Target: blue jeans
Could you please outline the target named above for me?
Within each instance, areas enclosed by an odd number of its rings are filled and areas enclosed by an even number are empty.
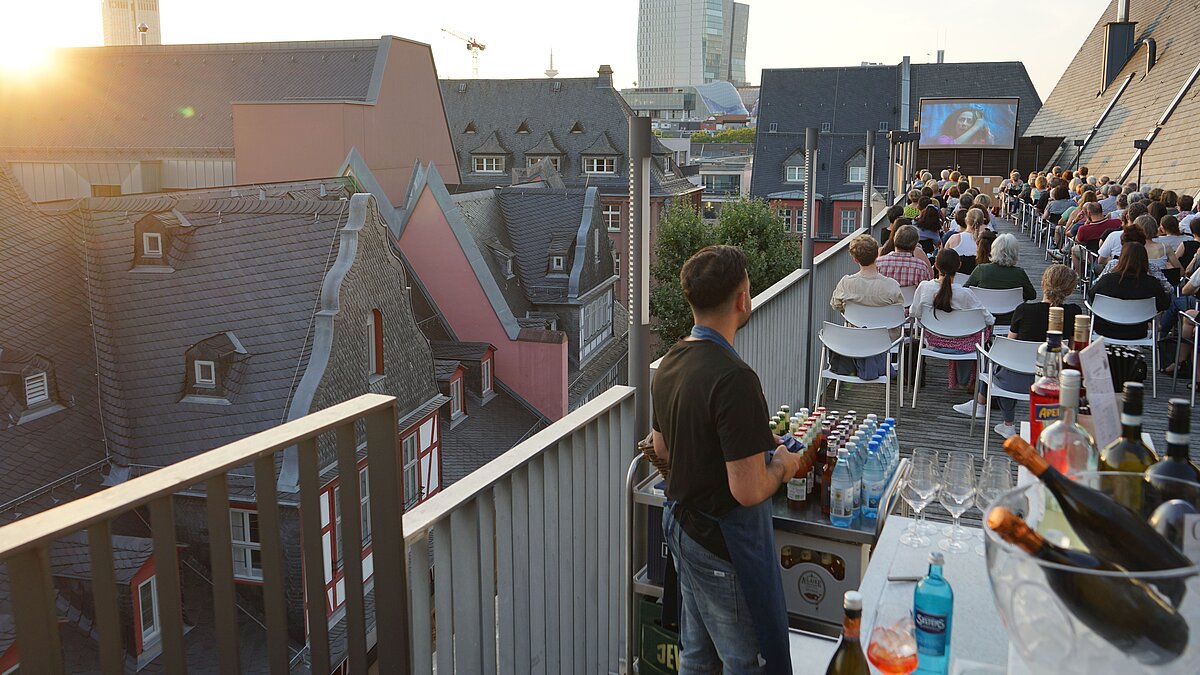
[[[679,580],[681,600],[681,654],[679,675],[714,675],[722,672],[726,675],[751,675],[764,672],[759,663],[759,649],[747,601],[742,592],[732,564],[716,556],[684,532],[669,510],[664,510],[663,528],[666,542],[674,558]]]
[[[997,387],[1010,391],[1026,391],[1033,383],[1034,379],[1032,375],[1010,371],[1004,367],[996,366],[994,373],[995,378],[994,383]],[[993,401],[1001,411],[1004,423],[1012,425],[1015,420],[1015,407],[1018,400],[996,396]],[[983,388],[982,392],[986,393],[986,388]]]
[[[1195,300],[1191,295],[1172,298],[1172,305],[1165,311],[1159,315],[1159,333],[1160,337],[1169,333],[1175,326],[1178,321],[1178,312],[1194,308],[1195,304]]]

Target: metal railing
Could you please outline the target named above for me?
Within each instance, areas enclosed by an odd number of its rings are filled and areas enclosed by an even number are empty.
[[[368,648],[375,646],[379,672],[400,673],[442,673],[619,672],[621,647],[622,513],[622,472],[635,451],[633,389],[617,385],[407,513],[403,513],[394,398],[371,393],[0,528],[0,562],[7,563],[22,671],[60,674],[64,669],[49,558],[50,548],[59,537],[87,529],[101,667],[105,674],[124,672],[124,653],[111,539],[114,519],[148,505],[157,573],[163,668],[172,674],[186,671],[173,495],[196,484],[205,484],[211,548],[214,621],[220,673],[239,673],[239,659],[227,477],[234,468],[253,464],[262,544],[264,613],[271,673],[289,673],[288,632],[276,464],[278,453],[297,447],[303,569],[306,598],[325,598],[317,442],[327,432],[335,436],[339,475],[357,475],[355,426],[365,427],[373,553],[374,626],[364,603],[362,559],[344,555],[346,643],[350,672],[366,673]],[[326,603],[316,601],[306,605],[311,671],[331,672]],[[359,481],[340,481],[340,512],[359,513]],[[342,519],[343,550],[362,549],[361,521],[353,517]]]

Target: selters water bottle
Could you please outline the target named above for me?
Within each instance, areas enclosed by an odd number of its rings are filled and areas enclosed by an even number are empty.
[[[953,591],[943,575],[944,558],[942,552],[934,552],[930,554],[928,574],[918,583],[914,592],[914,616],[918,657],[918,666],[915,672],[928,675],[946,675],[948,671],[951,643],[953,600]]]
[[[868,457],[863,469],[862,483],[864,491],[862,510],[863,517],[869,519],[875,519],[884,493],[887,475],[883,458],[878,441],[870,441]]]
[[[838,527],[848,528],[852,525],[855,513],[854,506],[854,482],[847,450],[843,448],[838,450],[837,461],[831,476],[830,503],[830,520],[832,524]]]

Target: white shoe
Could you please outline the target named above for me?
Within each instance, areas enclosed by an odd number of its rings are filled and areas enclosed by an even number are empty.
[[[1006,439],[1016,435],[1016,430],[1014,425],[1001,422],[994,426],[994,431],[999,435]]]
[[[977,404],[970,400],[953,406],[952,406],[955,411],[968,416],[969,418],[972,414],[972,406],[976,405],[975,416],[977,418],[983,418],[985,415],[985,406]]]

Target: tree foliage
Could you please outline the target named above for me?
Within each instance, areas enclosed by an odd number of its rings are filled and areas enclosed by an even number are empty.
[[[702,131],[694,133],[691,137],[692,142],[701,143],[755,143],[756,127],[744,127],[727,129],[712,134]]]
[[[651,312],[656,321],[654,331],[658,339],[660,351],[664,351],[692,329],[692,315],[680,288],[679,273],[684,262],[703,247],[714,244],[738,245],[746,254],[752,295],[759,293],[802,265],[801,253],[795,241],[784,231],[782,217],[763,200],[744,197],[738,200],[724,203],[716,227],[706,224],[691,203],[677,200],[661,218],[658,226],[652,269],[653,283],[650,302]]]

